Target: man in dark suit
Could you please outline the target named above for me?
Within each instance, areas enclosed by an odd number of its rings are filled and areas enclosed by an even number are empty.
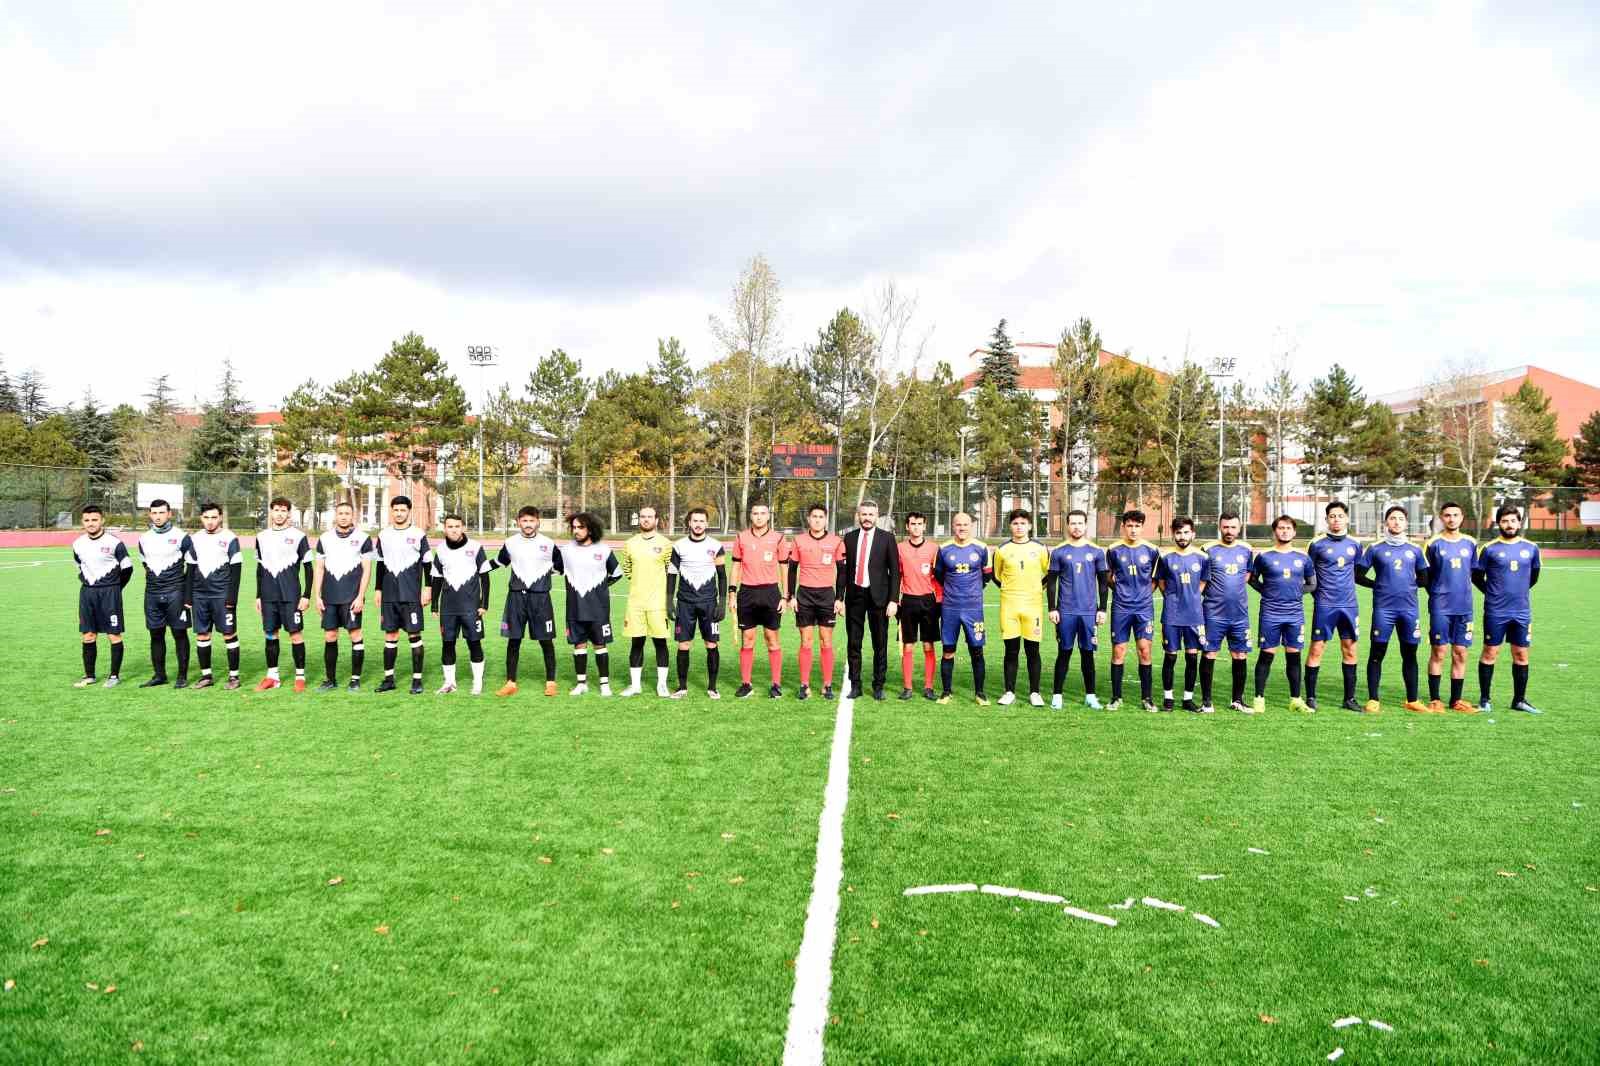
[[[845,598],[848,645],[847,657],[850,698],[859,698],[862,693],[861,665],[863,629],[870,629],[873,651],[872,695],[875,700],[884,700],[887,660],[888,619],[896,614],[895,598],[900,582],[898,552],[893,533],[877,528],[878,508],[875,502],[864,500],[857,507],[857,527],[844,535],[846,558],[850,571]]]

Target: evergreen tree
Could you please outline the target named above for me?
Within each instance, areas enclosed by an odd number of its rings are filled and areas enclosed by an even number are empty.
[[[1007,321],[1003,317],[993,331],[990,343],[981,361],[979,377],[980,384],[992,384],[1000,394],[1008,396],[1018,391],[1020,376],[1015,349],[1006,329]]]
[[[1435,481],[1440,471],[1440,459],[1444,444],[1439,432],[1439,417],[1430,400],[1425,396],[1416,409],[1400,420],[1396,447],[1397,457],[1394,474],[1399,480],[1411,484],[1423,484]]]
[[[1092,475],[1094,458],[1093,439],[1094,417],[1103,383],[1103,373],[1098,365],[1102,339],[1088,317],[1082,317],[1074,325],[1063,330],[1052,369],[1057,389],[1056,407],[1061,419],[1049,452],[1061,462],[1062,474],[1066,481],[1086,480]]]
[[[1304,474],[1314,485],[1326,488],[1357,475],[1363,467],[1363,457],[1358,449],[1358,437],[1368,412],[1368,405],[1364,392],[1342,366],[1335,364],[1326,376],[1313,381],[1307,393],[1305,407]]]
[[[65,417],[70,430],[70,439],[73,445],[86,456],[90,485],[95,488],[102,488],[112,483],[116,477],[121,445],[115,421],[106,413],[100,410],[91,391],[86,391],[81,404],[68,410]]]
[[[38,425],[50,416],[51,412],[47,397],[43,375],[35,368],[30,368],[17,377],[14,387],[17,395],[17,408],[25,426],[31,428]]]
[[[1507,437],[1501,456],[1502,462],[1517,473],[1525,485],[1544,486],[1553,484],[1560,478],[1567,450],[1567,443],[1559,437],[1557,415],[1551,408],[1549,395],[1530,381],[1524,381],[1517,391],[1504,401],[1504,414]]]
[[[1120,512],[1127,504],[1140,502],[1140,488],[1167,474],[1152,414],[1161,404],[1163,388],[1153,372],[1146,367],[1129,364],[1109,370],[1102,390],[1097,417],[1096,443],[1102,459],[1097,486],[1097,504]]]
[[[1399,424],[1391,409],[1380,401],[1371,401],[1355,425],[1351,434],[1352,458],[1351,476],[1367,484],[1386,484],[1394,480],[1405,459],[1399,451]]]
[[[408,491],[413,482],[435,483],[442,449],[465,450],[469,436],[466,431],[467,396],[438,351],[427,344],[422,336],[412,331],[393,343],[371,372],[361,376],[360,388],[351,405],[351,414],[365,433],[379,438],[374,451],[394,463]]]
[[[19,414],[21,409],[20,401],[15,388],[2,362],[0,362],[0,414]]]
[[[187,464],[188,469],[200,471],[251,471],[256,469],[260,453],[259,441],[253,429],[253,414],[240,390],[240,383],[229,360],[223,360],[223,372],[214,397],[202,406],[201,421],[191,440]]]
[[[834,440],[838,455],[841,482],[844,476],[847,428],[871,385],[872,340],[861,318],[847,307],[839,310],[825,327],[819,328],[816,342],[805,349],[802,363],[804,380],[813,399],[810,406]]]
[[[161,421],[177,413],[178,407],[175,398],[175,391],[170,384],[170,375],[162,374],[150,380],[144,395],[146,417],[154,421]]]
[[[1595,491],[1600,491],[1600,409],[1590,414],[1582,424],[1577,435],[1571,441],[1580,485]]]
[[[578,426],[591,395],[590,383],[583,377],[581,363],[558,347],[537,362],[524,387],[532,409],[535,428],[552,455],[555,465],[558,511],[565,508],[563,483],[569,452],[573,449]]]

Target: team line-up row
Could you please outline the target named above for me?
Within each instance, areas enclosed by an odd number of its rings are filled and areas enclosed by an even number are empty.
[[[466,639],[474,695],[483,688],[483,636],[492,570],[510,570],[499,632],[506,640],[504,697],[516,694],[521,640],[536,639],[543,654],[546,696],[557,694],[552,575],[566,580],[564,630],[574,656],[574,696],[589,691],[587,656],[593,648],[598,692],[610,696],[611,585],[629,576],[623,632],[630,639],[629,696],[641,693],[646,641],[654,645],[658,696],[686,696],[694,639],[705,647],[707,695],[719,699],[720,625],[731,614],[740,632],[738,697],[750,697],[757,635],[764,634],[773,698],[782,697],[781,617],[790,612],[800,630],[798,699],[810,697],[814,663],[820,658],[824,698],[834,697],[834,627],[845,615],[849,696],[863,695],[862,642],[872,638],[871,696],[885,699],[888,620],[897,619],[903,651],[900,699],[913,699],[915,646],[923,645],[922,696],[949,703],[956,652],[967,645],[977,703],[986,704],[984,586],[997,585],[1005,670],[1001,705],[1016,701],[1019,666],[1026,659],[1029,702],[1042,707],[1040,649],[1046,617],[1058,638],[1051,706],[1060,710],[1072,656],[1077,651],[1087,707],[1120,708],[1129,646],[1135,651],[1142,708],[1212,713],[1214,665],[1226,644],[1231,670],[1231,709],[1261,714],[1275,655],[1283,652],[1291,709],[1314,714],[1323,650],[1338,641],[1346,710],[1379,714],[1382,669],[1390,642],[1399,640],[1406,709],[1421,714],[1488,711],[1500,645],[1512,645],[1513,709],[1538,714],[1527,698],[1532,590],[1541,570],[1538,546],[1520,536],[1520,511],[1504,506],[1495,514],[1498,536],[1480,545],[1461,531],[1463,508],[1450,502],[1440,508],[1441,533],[1419,546],[1408,537],[1405,509],[1389,508],[1381,537],[1364,543],[1349,532],[1345,504],[1325,507],[1325,532],[1298,550],[1293,518],[1275,520],[1272,546],[1257,550],[1241,540],[1238,516],[1221,515],[1215,541],[1197,547],[1193,520],[1172,521],[1173,547],[1162,549],[1141,538],[1146,516],[1134,509],[1121,515],[1122,538],[1107,548],[1089,541],[1085,512],[1068,512],[1066,540],[1053,549],[1033,539],[1028,511],[1009,513],[1010,540],[994,549],[974,538],[971,515],[957,513],[948,542],[927,539],[925,515],[907,514],[903,541],[877,526],[878,508],[869,500],[857,506],[854,527],[840,536],[820,503],[807,509],[806,528],[790,538],[772,526],[770,508],[757,502],[730,547],[708,535],[705,509],[689,510],[684,537],[669,539],[650,506],[638,511],[638,532],[613,552],[596,515],[574,514],[561,544],[542,533],[539,510],[526,506],[495,556],[467,534],[461,516],[447,515],[437,545],[411,522],[409,498],[394,497],[389,524],[371,537],[356,528],[352,505],[338,504],[333,528],[312,541],[290,523],[290,501],[272,500],[267,527],[256,535],[256,608],[265,633],[267,672],[257,691],[279,687],[279,631],[289,633],[296,692],[305,690],[304,618],[314,606],[324,634],[324,692],[338,688],[339,632],[350,634],[350,691],[361,688],[368,582],[385,640],[382,691],[393,691],[401,637],[410,645],[412,694],[423,692],[425,614],[439,615],[444,693],[456,692],[456,643]],[[166,501],[156,500],[137,545],[145,571],[144,610],[153,673],[141,688],[167,684],[165,633],[172,630],[179,688],[189,686],[189,629],[195,633],[199,688],[212,686],[212,633],[221,633],[228,663],[227,688],[240,688],[237,610],[243,565],[241,545],[216,504],[202,505],[198,531],[178,529]],[[90,504],[72,551],[79,575],[84,687],[95,685],[99,635],[110,641],[109,687],[121,682],[123,592],[133,573],[133,559]],[[1478,704],[1462,699],[1477,591],[1484,601]],[[1360,585],[1373,590],[1364,703],[1356,698]],[[1112,644],[1110,702],[1102,706],[1097,691],[1098,633],[1109,623]],[[1418,650],[1424,630],[1419,598],[1428,593],[1429,701],[1420,700]],[[1248,590],[1258,592],[1254,698],[1244,700],[1251,636]],[[1155,701],[1156,593],[1161,595],[1162,699]],[[668,637],[677,644],[676,687],[668,683]],[[1304,638],[1306,597],[1313,599],[1309,647]],[[1184,659],[1182,689],[1174,686],[1180,656]],[[1440,695],[1447,664],[1450,696]]]

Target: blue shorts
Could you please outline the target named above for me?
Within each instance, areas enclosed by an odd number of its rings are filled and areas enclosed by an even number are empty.
[[[1142,640],[1154,640],[1154,609],[1136,610],[1121,610],[1113,606],[1111,613],[1111,629],[1113,646],[1129,643],[1131,633],[1133,639]]]
[[[1248,620],[1242,619],[1237,621],[1208,621],[1205,630],[1204,649],[1209,653],[1215,653],[1221,650],[1224,638],[1226,638],[1230,652],[1249,652],[1251,648]]]
[[[1357,640],[1359,632],[1359,609],[1355,607],[1325,607],[1314,604],[1312,622],[1312,641],[1328,641],[1337,637],[1344,640]]]
[[[1304,618],[1272,619],[1262,616],[1258,623],[1258,637],[1259,647],[1266,649],[1275,649],[1281,645],[1288,649],[1299,649],[1303,642]]]
[[[1062,649],[1070,649],[1075,645],[1081,651],[1092,652],[1097,651],[1096,614],[1070,614],[1062,613],[1057,624],[1058,647]]]
[[[1430,613],[1430,641],[1435,646],[1449,645],[1453,646],[1470,647],[1473,642],[1471,615]]]
[[[1171,654],[1182,650],[1199,651],[1205,643],[1205,626],[1178,625],[1162,623],[1162,645],[1165,652]]]
[[[1373,617],[1372,640],[1376,642],[1388,642],[1392,636],[1397,636],[1402,643],[1413,645],[1420,643],[1422,635],[1419,615],[1414,612],[1374,609]]]
[[[947,648],[954,648],[963,634],[969,647],[983,648],[985,640],[985,627],[982,607],[952,607],[946,603],[941,612],[941,638],[943,646]]]
[[[1511,618],[1500,618],[1485,612],[1483,628],[1483,642],[1486,647],[1497,646],[1506,641],[1516,647],[1531,647],[1531,617]]]

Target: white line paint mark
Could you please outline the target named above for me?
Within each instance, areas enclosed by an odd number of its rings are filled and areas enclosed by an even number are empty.
[[[839,702],[819,827],[812,892],[795,967],[795,980],[782,1061],[789,1066],[819,1066],[823,1061],[823,1034],[827,1023],[842,874],[843,822],[848,795],[849,753],[853,722],[853,701],[846,694]]]
[[[1006,897],[1017,897],[1022,890],[1016,888],[987,884],[983,884],[980,890],[982,893]]]
[[[1192,917],[1203,924],[1213,928],[1220,928],[1220,924],[1214,919],[1207,915],[1196,912],[1192,914]]]
[[[44,561],[36,561],[26,563],[0,564],[0,570],[10,570],[28,568],[38,568],[44,566]]]
[[[1326,1056],[1327,1060],[1331,1062],[1336,1061],[1342,1057],[1344,1053],[1344,1049],[1341,1047],[1337,1047]]]
[[[1332,1027],[1337,1030],[1361,1024],[1363,1020],[1357,1016],[1347,1016],[1335,1020],[1332,1024]]]
[[[1247,853],[1261,855],[1270,855],[1270,852],[1256,847],[1247,847]]]
[[[903,891],[903,895],[908,897],[912,896],[972,892],[977,892],[978,886],[974,883],[963,883],[961,884],[942,884],[908,887]]]
[[[1165,901],[1152,897],[1147,896],[1142,899],[1143,904],[1149,907],[1173,911],[1181,911],[1185,910],[1185,906]]]
[[[1131,897],[1120,903],[1113,903],[1109,905],[1111,909],[1116,909],[1127,910],[1131,909],[1136,901]]]
[[[1066,902],[1065,898],[1059,895],[1025,890],[1020,890],[1017,898],[1044,903],[1062,903]]]
[[[1071,916],[1090,921],[1110,927],[1116,927],[1118,924],[1117,920],[1108,916],[1092,913],[1072,906],[1064,907],[1064,913]]]
[[[1221,879],[1226,875],[1220,874],[1200,874],[1197,879],[1200,881],[1211,881]]]
[[[1369,1026],[1378,1030],[1388,1032],[1393,1032],[1393,1026],[1380,1020],[1373,1019],[1368,1021]]]

